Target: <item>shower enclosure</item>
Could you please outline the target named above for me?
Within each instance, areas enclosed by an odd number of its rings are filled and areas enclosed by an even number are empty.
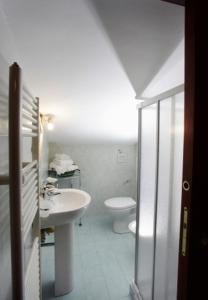
[[[177,294],[178,261],[180,228],[181,208],[182,180],[183,144],[184,112],[184,99],[183,86],[179,86],[159,96],[145,102],[139,109],[139,135],[138,152],[139,156],[138,161],[138,193],[137,216],[136,252],[135,279],[131,288],[132,294],[135,299],[149,300],[177,300]]]

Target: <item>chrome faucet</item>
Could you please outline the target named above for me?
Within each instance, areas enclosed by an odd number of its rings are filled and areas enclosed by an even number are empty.
[[[51,200],[51,197],[62,193],[54,191],[55,190],[55,186],[51,184],[47,183],[48,184],[43,184],[42,188],[41,189],[41,193],[44,199],[46,199],[46,196],[48,196],[48,200]]]
[[[53,190],[50,190],[46,191],[46,193],[49,197],[61,194],[60,192],[54,192]]]

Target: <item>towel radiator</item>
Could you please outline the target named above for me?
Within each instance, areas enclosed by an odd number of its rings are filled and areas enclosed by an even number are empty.
[[[12,285],[13,299],[18,300],[37,300],[41,298],[40,287],[40,243],[39,204],[39,99],[32,96],[22,81],[21,74],[21,70],[16,62],[10,67],[9,88],[9,178],[4,178],[4,182],[9,182],[10,190],[10,211],[11,233],[11,249],[12,271]],[[24,139],[31,138],[31,144],[32,158],[30,162],[23,162],[23,151]],[[35,294],[31,294],[29,299],[27,295],[31,287]]]

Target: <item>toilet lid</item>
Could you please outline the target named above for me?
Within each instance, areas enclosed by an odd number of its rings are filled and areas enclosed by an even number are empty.
[[[111,208],[114,209],[120,209],[129,208],[133,207],[132,208],[136,206],[136,201],[129,197],[114,197],[116,198],[111,198],[107,200],[104,201],[106,202],[104,202],[106,206]]]

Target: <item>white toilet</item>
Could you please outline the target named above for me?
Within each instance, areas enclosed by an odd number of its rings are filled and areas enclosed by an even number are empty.
[[[136,201],[129,197],[114,197],[116,198],[111,198],[104,201],[104,204],[110,213],[113,217],[113,231],[116,233],[125,233],[129,232],[129,230],[128,226],[131,221],[135,219],[135,217]]]
[[[136,220],[134,220],[131,222],[130,223],[128,226],[129,229],[133,236],[135,237],[136,233]]]

